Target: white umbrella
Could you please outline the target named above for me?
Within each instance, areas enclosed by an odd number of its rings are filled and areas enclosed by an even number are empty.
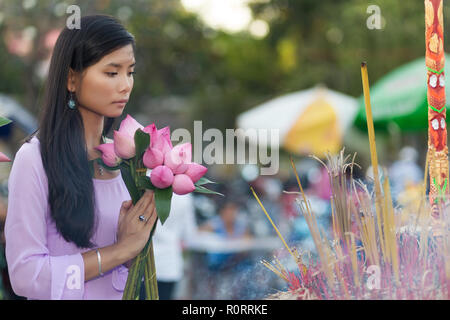
[[[347,95],[322,87],[316,87],[281,96],[257,106],[239,115],[237,119],[237,128],[246,129],[275,129],[279,130],[280,145],[290,152],[301,154],[313,154],[323,158],[325,151],[338,152],[342,145],[342,138],[344,133],[352,124],[358,109],[357,99]],[[250,143],[258,143],[257,136],[247,135]]]

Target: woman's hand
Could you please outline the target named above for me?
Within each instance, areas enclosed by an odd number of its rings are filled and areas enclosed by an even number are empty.
[[[121,248],[127,255],[128,259],[132,259],[138,255],[147,243],[152,229],[156,221],[157,217],[155,206],[154,193],[153,191],[147,190],[134,207],[131,200],[123,202],[120,210],[117,234],[117,246]],[[141,221],[139,218],[141,215],[145,217],[145,221]]]
[[[126,266],[130,267],[132,260],[142,251],[148,240],[152,229],[156,221],[157,216],[153,191],[147,191],[134,207],[131,201],[127,201],[123,202],[120,210],[117,234],[117,243],[97,249],[101,256],[101,270],[104,272],[110,271],[117,266],[125,264]],[[85,282],[99,276],[99,264],[96,249],[82,253],[85,269]],[[145,217],[144,222],[139,219],[140,215]]]

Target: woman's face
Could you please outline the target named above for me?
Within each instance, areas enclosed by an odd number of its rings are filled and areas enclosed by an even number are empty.
[[[121,115],[130,96],[134,81],[133,77],[135,64],[134,50],[131,44],[114,51],[103,57],[100,61],[84,70],[81,75],[73,74],[69,75],[68,90],[76,92],[76,98],[78,103],[77,107],[97,114],[102,116],[114,118]]]

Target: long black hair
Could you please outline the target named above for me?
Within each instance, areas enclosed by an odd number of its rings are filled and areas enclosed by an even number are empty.
[[[96,223],[94,190],[84,133],[84,127],[81,115],[78,109],[73,110],[68,107],[69,93],[67,88],[69,68],[80,73],[90,66],[98,62],[101,58],[115,50],[130,44],[135,48],[134,38],[115,18],[104,15],[92,15],[81,18],[80,29],[64,29],[59,36],[55,45],[52,56],[46,86],[45,96],[40,115],[37,136],[40,142],[40,148],[43,164],[48,180],[48,199],[52,217],[57,229],[66,241],[75,243],[79,248],[90,248],[96,245],[91,242]],[[115,118],[106,118],[104,122],[103,135],[107,135],[114,122]]]

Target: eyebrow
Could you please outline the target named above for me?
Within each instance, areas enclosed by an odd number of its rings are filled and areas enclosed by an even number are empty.
[[[119,68],[123,66],[122,65],[117,63],[112,62],[112,63],[107,64],[106,66],[111,66]],[[134,67],[136,64],[136,62],[132,63],[134,64],[129,65],[129,67]]]

